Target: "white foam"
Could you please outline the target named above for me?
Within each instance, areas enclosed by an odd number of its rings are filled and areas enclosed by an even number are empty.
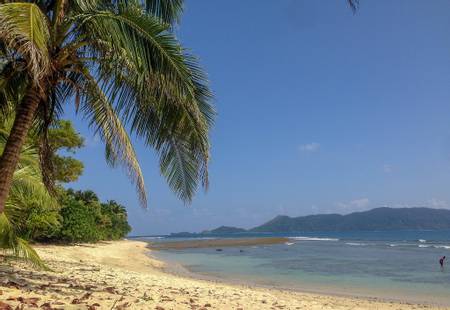
[[[346,245],[357,246],[365,246],[368,244],[364,243],[351,242],[347,242],[349,243],[346,243]]]
[[[426,248],[430,247],[430,245],[418,245],[419,248]]]
[[[436,245],[432,246],[435,248],[439,248],[450,249],[450,246],[446,245]]]
[[[297,237],[290,237],[290,239],[301,241],[339,241],[339,239],[333,238],[326,238],[310,237],[306,237],[301,236]]]
[[[287,242],[284,244],[289,246],[294,244],[295,243]]]
[[[424,239],[419,239],[418,241],[421,243],[426,243],[426,240]]]

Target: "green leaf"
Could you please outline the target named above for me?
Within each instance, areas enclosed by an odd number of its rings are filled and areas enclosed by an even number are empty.
[[[89,76],[86,82],[86,91],[82,105],[82,109],[86,116],[90,121],[90,125],[95,128],[97,133],[101,136],[106,145],[106,153],[108,162],[114,167],[117,163],[123,165],[129,177],[136,186],[142,207],[146,207],[147,201],[144,180],[142,173],[137,157],[130,139],[118,116],[107,97],[95,82],[94,78]]]
[[[39,81],[48,71],[50,62],[48,50],[48,45],[50,38],[48,26],[48,21],[46,16],[36,4],[30,3],[14,2],[0,5],[0,40],[4,42],[11,49],[22,55],[27,59],[28,68],[35,82]]]

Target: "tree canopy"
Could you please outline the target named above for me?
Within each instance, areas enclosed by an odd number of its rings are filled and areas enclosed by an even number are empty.
[[[179,18],[182,10],[182,0],[111,1],[93,0],[76,0],[72,1],[57,0],[25,2],[0,0],[0,109],[10,108],[15,109],[15,120],[0,160],[0,171],[5,177],[0,183],[0,211],[10,186],[10,180],[18,160],[18,155],[33,121],[41,139],[40,152],[45,184],[52,185],[52,164],[59,165],[73,164],[58,157],[52,159],[52,147],[49,143],[49,132],[68,104],[74,105],[85,121],[105,144],[106,161],[112,166],[122,166],[137,188],[142,206],[146,205],[147,199],[143,177],[129,133],[157,151],[161,173],[166,179],[171,189],[187,204],[191,201],[200,184],[208,188],[209,134],[215,115],[207,79],[196,58],[180,44],[173,32],[173,26]],[[68,181],[77,176],[75,175],[53,175]]]

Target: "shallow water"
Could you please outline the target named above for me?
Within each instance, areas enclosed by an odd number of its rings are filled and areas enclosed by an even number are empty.
[[[396,300],[450,305],[450,266],[441,270],[438,261],[441,256],[446,255],[450,256],[450,231],[433,232],[429,231],[402,232],[314,233],[291,235],[290,241],[284,244],[254,247],[228,247],[219,252],[214,249],[190,249],[166,251],[160,251],[156,255],[165,260],[182,265],[195,274],[218,278],[226,281],[245,283],[316,292],[320,292],[358,296],[377,297]]]

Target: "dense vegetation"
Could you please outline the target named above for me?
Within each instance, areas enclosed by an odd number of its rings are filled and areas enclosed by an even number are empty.
[[[101,240],[114,240],[121,239],[132,230],[127,221],[127,214],[125,208],[114,201],[109,201],[106,203],[101,203],[93,191],[79,191],[67,190],[62,194],[60,216],[60,226],[53,235],[46,236],[49,239],[71,242],[93,242]]]
[[[55,124],[49,131],[48,140],[51,152],[49,155],[52,159],[51,174],[56,186],[52,196],[57,197],[53,203],[32,203],[21,208],[20,221],[16,226],[21,228],[16,231],[22,239],[34,241],[93,242],[101,240],[113,240],[123,238],[131,229],[127,222],[127,214],[125,208],[113,200],[102,204],[95,193],[91,191],[76,191],[62,188],[64,183],[76,181],[81,175],[83,171],[83,163],[71,156],[63,156],[59,154],[62,150],[73,153],[83,146],[83,139],[75,130],[70,122],[65,119]],[[36,135],[30,134],[27,143],[32,148],[37,148],[39,141]],[[27,197],[33,201],[33,192]],[[6,212],[9,216],[9,207]]]
[[[95,193],[91,191],[81,191],[65,190],[61,188],[57,191],[59,207],[55,208],[50,208],[43,206],[28,208],[22,212],[22,219],[23,223],[22,227],[17,233],[20,237],[26,240],[45,242],[94,242],[102,240],[117,240],[126,236],[132,230],[127,221],[127,212],[123,206],[114,201],[109,201],[105,203],[101,203]]]
[[[48,142],[51,147],[49,155],[53,164],[49,168],[53,182],[53,192],[49,193],[42,179],[39,151],[39,136],[32,131],[27,138],[20,156],[19,165],[13,176],[13,185],[8,198],[5,211],[0,218],[0,248],[9,249],[16,255],[27,258],[38,265],[42,265],[36,254],[28,244],[29,241],[50,242],[93,242],[101,240],[114,240],[122,238],[130,231],[125,208],[113,200],[101,204],[96,194],[91,191],[81,191],[67,190],[63,187],[64,183],[76,181],[83,172],[83,163],[69,155],[77,150],[83,146],[83,140],[75,130],[69,121],[61,120],[53,125],[49,131]],[[13,118],[5,118],[0,124],[0,151],[3,149]],[[63,150],[68,155],[62,156],[59,152]]]

